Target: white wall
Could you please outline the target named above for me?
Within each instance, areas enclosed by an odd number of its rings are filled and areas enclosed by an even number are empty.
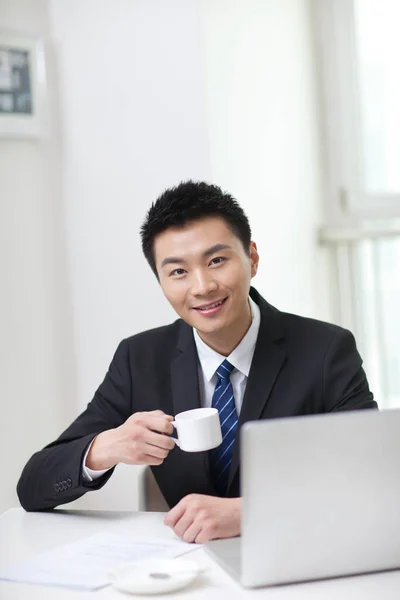
[[[78,404],[82,407],[87,403],[110,361],[117,344],[123,337],[172,320],[175,316],[164,301],[155,279],[141,254],[139,228],[151,203],[165,187],[188,177],[209,179],[210,175],[207,122],[205,114],[203,68],[197,0],[112,0],[69,0],[51,0],[51,15],[59,69],[63,144],[63,165],[67,245],[74,310],[74,324],[78,371]]]
[[[321,183],[319,152],[319,111],[310,0],[247,0],[232,2],[228,0],[204,0],[209,128],[211,144],[213,179],[236,196],[248,213],[261,258],[259,273],[254,283],[270,302],[282,310],[324,319],[330,318],[327,264],[323,251],[316,246],[317,228],[322,220]]]
[[[77,384],[71,401],[76,412],[83,409],[103,377],[119,339],[131,334],[175,319],[140,251],[139,227],[150,204],[165,187],[187,178],[211,180],[236,195],[249,215],[262,257],[261,270],[255,283],[270,301],[285,309],[313,316],[329,316],[323,292],[325,281],[318,268],[321,256],[315,245],[315,226],[319,221],[319,185],[317,103],[308,0],[167,0],[49,0],[51,29],[60,97],[61,159],[67,274],[73,312],[67,327],[73,337],[76,362],[73,369],[63,368]],[[77,502],[85,506],[135,508],[137,498],[136,480],[130,468],[124,466],[103,491]],[[46,425],[43,436],[51,440],[52,428]],[[14,261],[12,267],[23,273],[25,266]],[[32,203],[40,208],[43,198],[34,196]],[[45,327],[54,334],[55,326],[49,319]],[[62,236],[53,242],[59,248],[64,241]],[[12,162],[15,173],[18,164],[16,155]],[[57,288],[56,276],[50,282]],[[36,253],[41,243],[36,240]],[[25,299],[23,310],[29,309]],[[26,311],[26,321],[32,318]]]
[[[61,428],[70,420],[76,409],[71,403],[75,396],[75,371],[71,332],[71,316],[65,260],[61,200],[59,145],[56,126],[57,105],[56,88],[50,52],[48,65],[49,113],[47,137],[39,141],[0,139],[0,266],[1,280],[0,303],[0,458],[1,464],[0,511],[17,503],[15,485],[24,464],[30,455],[58,434]],[[48,39],[49,33],[47,1],[3,0],[0,4],[0,27]]]

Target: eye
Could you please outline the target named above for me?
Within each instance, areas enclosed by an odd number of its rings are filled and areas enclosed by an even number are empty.
[[[225,261],[226,261],[226,258],[222,257],[215,257],[210,261],[210,265],[216,265],[220,264]]]
[[[184,274],[185,273],[184,269],[180,268],[177,268],[170,272],[169,276],[180,276]]]

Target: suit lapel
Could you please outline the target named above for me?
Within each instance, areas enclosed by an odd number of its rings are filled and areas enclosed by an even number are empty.
[[[191,327],[182,321],[179,334],[176,355],[172,361],[171,366],[171,381],[174,415],[184,411],[193,409],[200,408],[200,398],[198,374],[198,357]],[[193,463],[192,468],[193,475],[201,488],[206,494],[210,489],[210,483],[208,473],[208,453],[204,452],[191,454],[185,453],[178,448],[176,451],[185,455],[180,459]]]
[[[228,490],[234,478],[240,462],[240,428],[245,422],[259,419],[265,407],[280,371],[286,359],[286,354],[282,347],[276,342],[284,336],[279,320],[279,312],[268,304],[255,290],[251,288],[251,296],[259,306],[261,315],[260,326],[254,354],[241,409],[235,443],[234,442],[232,462],[228,484]]]
[[[171,376],[172,392],[174,411],[175,415],[183,411],[200,408],[199,382],[198,379],[198,359],[192,329],[182,321],[179,336],[176,355],[171,364]]]

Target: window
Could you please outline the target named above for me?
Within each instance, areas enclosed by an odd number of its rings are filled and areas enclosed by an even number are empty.
[[[365,368],[374,386],[374,391],[381,406],[387,408],[400,407],[400,320],[399,316],[400,296],[400,235],[393,237],[379,237],[375,239],[366,239],[361,241],[356,245],[354,258],[356,263],[355,303],[358,308],[356,312],[357,329],[360,333],[360,342],[363,348],[363,357],[365,361]]]
[[[398,64],[400,55],[400,37],[397,31],[400,20],[400,3],[392,0],[315,0],[316,20],[323,104],[326,156],[326,203],[327,224],[321,232],[321,240],[330,246],[336,264],[338,302],[337,321],[355,332],[371,385],[381,408],[400,407],[400,268],[400,109],[400,69]]]
[[[392,0],[355,0],[355,39],[356,65],[358,73],[364,185],[366,191],[373,194],[389,193],[400,194],[400,171],[399,167],[400,147],[400,70],[399,66],[400,48],[400,37],[397,32],[400,21],[400,3]]]

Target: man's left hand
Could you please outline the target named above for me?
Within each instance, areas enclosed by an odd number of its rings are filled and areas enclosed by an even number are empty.
[[[241,527],[241,498],[223,498],[197,494],[190,494],[181,500],[166,516],[164,520],[164,524],[170,526],[178,536],[186,542],[204,543],[214,539],[233,537],[240,535]]]

